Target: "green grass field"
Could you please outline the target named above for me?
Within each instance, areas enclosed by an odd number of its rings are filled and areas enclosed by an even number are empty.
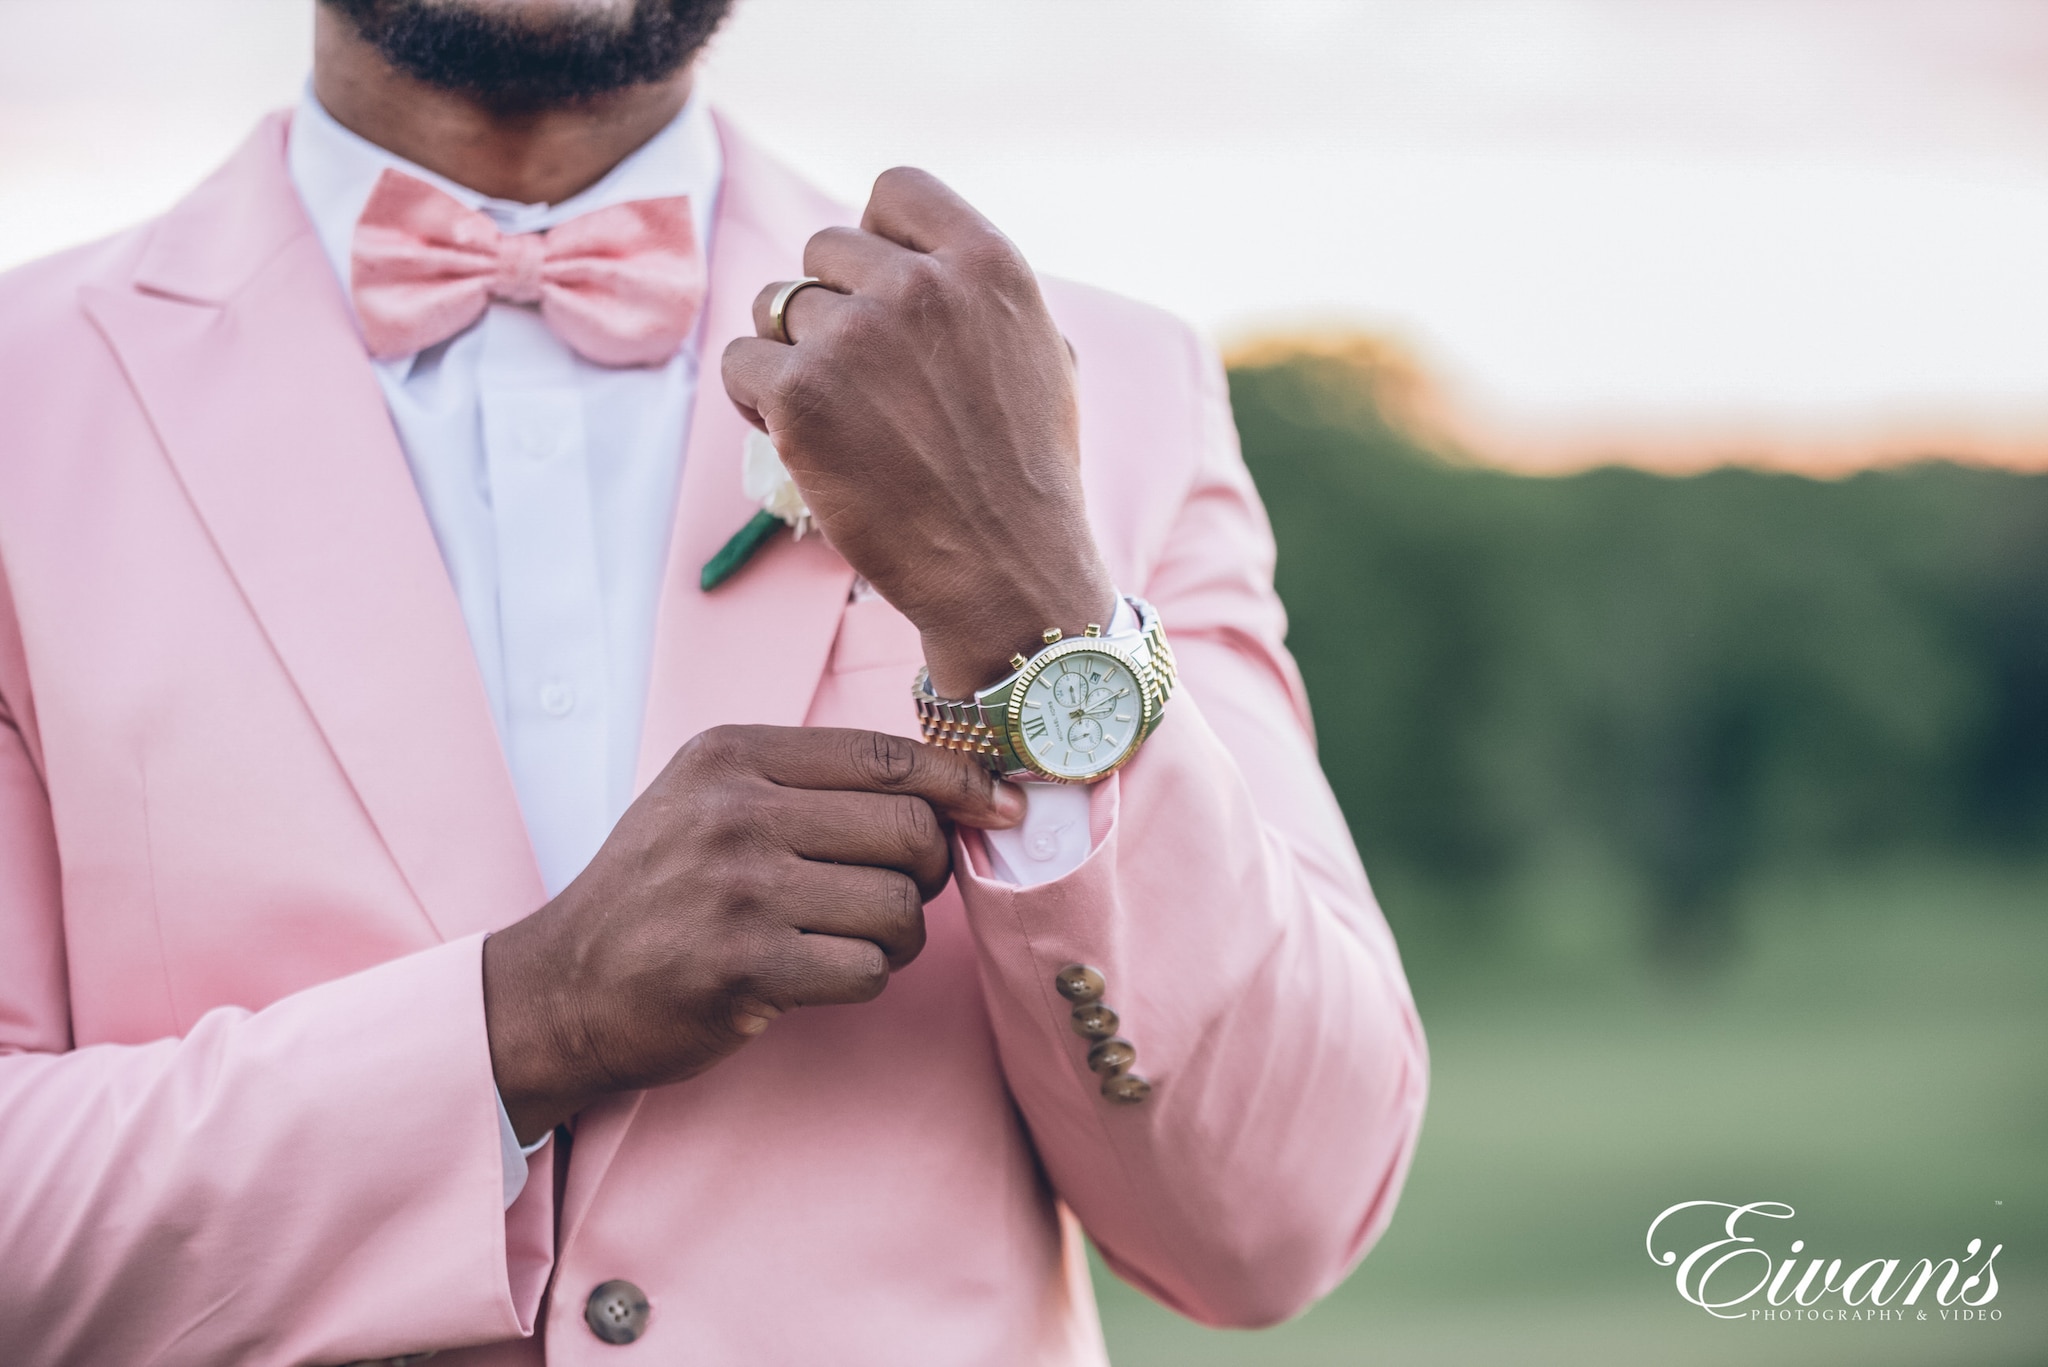
[[[1391,1230],[1357,1273],[1323,1303],[1292,1324],[1258,1333],[1208,1331],[1184,1322],[1098,1269],[1097,1286],[1112,1358],[1119,1367],[1251,1363],[1279,1367],[1571,1364],[1926,1364],[2048,1364],[2048,875],[1904,868],[1759,890],[1745,900],[1740,947],[1723,967],[1675,978],[1638,954],[1629,908],[1558,886],[1524,923],[1546,931],[1500,945],[1490,967],[1415,973],[1433,1054],[1433,1095],[1418,1160]],[[1811,1252],[1852,1259],[1959,1255],[1972,1235],[2001,1243],[1997,1324],[1869,1324],[1717,1322],[1683,1301],[1642,1248],[1647,1224],[1663,1208],[1686,1199],[1786,1201]]]

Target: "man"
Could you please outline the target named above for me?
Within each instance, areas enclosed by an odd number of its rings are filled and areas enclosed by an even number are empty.
[[[716,0],[326,0],[309,95],[162,219],[0,281],[0,1222],[0,1354],[11,1364],[450,1362],[1099,1363],[1081,1230],[1122,1276],[1194,1319],[1251,1326],[1290,1316],[1341,1278],[1389,1220],[1420,1120],[1425,1055],[1398,959],[1319,770],[1270,579],[1271,540],[1235,447],[1220,371],[1177,324],[1114,298],[1035,277],[996,230],[929,176],[891,171],[857,220],[808,189],[690,97],[690,60],[723,15]],[[820,534],[777,534],[712,589],[699,574],[756,511],[740,475],[751,423],[771,435]]]

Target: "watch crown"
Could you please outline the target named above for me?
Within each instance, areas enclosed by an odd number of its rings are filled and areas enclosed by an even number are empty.
[[[1063,633],[1059,627],[1048,627],[1043,634],[1043,640],[1046,645],[1051,645],[1062,639]]]
[[[1088,638],[1099,638],[1103,634],[1101,625],[1096,623],[1088,623],[1084,631],[1084,636]]]
[[[1020,653],[1011,655],[1009,662],[1012,668],[1016,670],[1022,670],[1028,663],[1026,658]]]

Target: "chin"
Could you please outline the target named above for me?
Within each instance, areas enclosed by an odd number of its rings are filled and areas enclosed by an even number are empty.
[[[574,104],[671,77],[683,70],[724,18],[732,0],[322,0],[329,11],[341,16],[395,68],[424,82],[504,108],[535,109]]]

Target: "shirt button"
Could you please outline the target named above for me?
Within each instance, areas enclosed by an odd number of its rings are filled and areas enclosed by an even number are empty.
[[[1063,835],[1073,823],[1064,823],[1050,830],[1040,830],[1030,835],[1026,843],[1027,854],[1033,859],[1040,862],[1048,862],[1058,857],[1061,852]]]
[[[559,718],[567,715],[573,710],[576,700],[573,688],[564,681],[549,681],[539,692],[539,704],[547,715]]]
[[[1101,1000],[1105,990],[1105,982],[1101,973],[1092,967],[1081,964],[1071,964],[1058,971],[1055,977],[1055,985],[1060,994],[1070,1002],[1083,1004]]]
[[[1091,1040],[1101,1040],[1116,1035],[1120,1022],[1115,1011],[1100,1002],[1078,1004],[1072,1012],[1071,1023],[1076,1033]]]
[[[592,1332],[601,1340],[610,1344],[621,1345],[635,1342],[645,1332],[650,1312],[649,1303],[644,1293],[629,1281],[614,1279],[600,1284],[591,1293],[586,1303],[585,1320]]]

